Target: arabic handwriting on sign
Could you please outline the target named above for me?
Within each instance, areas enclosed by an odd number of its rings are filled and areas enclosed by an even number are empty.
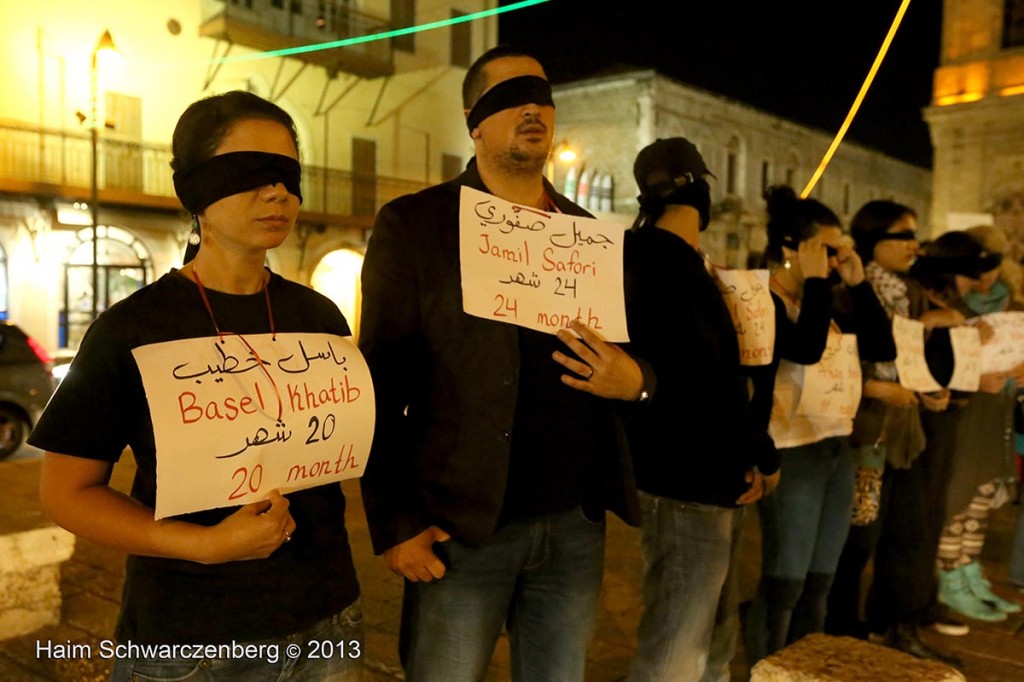
[[[505,215],[503,214],[499,217],[495,216],[496,211],[490,200],[488,200],[477,203],[474,207],[475,212],[478,217],[482,219],[485,224],[499,224],[505,221]]]
[[[286,442],[292,437],[292,431],[288,430],[283,422],[277,422],[275,432],[272,437],[270,431],[264,427],[259,427],[253,436],[245,438],[245,444],[242,448],[235,452],[223,455],[216,456],[217,459],[225,459],[237,456],[245,452],[251,447],[255,447],[267,445],[276,442]]]
[[[187,362],[175,366],[172,371],[174,378],[180,380],[197,379],[197,383],[201,383],[197,378],[206,375],[231,374],[241,374],[260,366],[261,360],[254,356],[250,356],[243,362],[233,355],[227,354],[220,345],[215,345],[216,351],[221,356],[219,362],[214,365],[207,365],[203,370],[189,374],[179,373],[182,369],[188,366]],[[261,361],[265,364],[271,364],[265,361]],[[219,378],[215,381],[223,381]]]
[[[520,271],[513,275],[509,275],[507,279],[497,280],[503,284],[516,284],[535,288],[539,288],[542,283],[539,277],[534,271],[528,279],[524,273]]]
[[[327,350],[311,354],[307,352],[301,340],[299,342],[299,348],[301,355],[301,360],[297,361],[300,366],[294,367],[289,364],[296,356],[295,354],[290,355],[278,361],[277,365],[280,370],[287,373],[294,374],[306,372],[310,367],[312,361],[319,360],[330,360],[336,365],[344,365],[347,359],[344,355],[339,359],[334,350],[329,340],[327,344]]]
[[[559,248],[570,248],[578,244],[587,245],[599,245],[605,249],[614,244],[610,238],[603,234],[598,233],[594,235],[584,236],[577,227],[574,220],[572,234],[560,233],[552,235],[549,240],[552,245]]]
[[[504,234],[509,234],[515,229],[521,229],[534,232],[543,230],[546,228],[546,224],[542,221],[538,220],[528,224],[521,224],[517,216],[515,223],[511,220],[506,220],[503,226],[498,229]]]
[[[835,382],[830,388],[825,391],[826,394],[835,393],[844,393],[845,389],[844,385],[840,382]]]

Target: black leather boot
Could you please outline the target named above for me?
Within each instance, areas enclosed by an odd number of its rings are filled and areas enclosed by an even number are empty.
[[[900,623],[891,626],[886,633],[883,644],[889,647],[922,659],[936,660],[957,668],[962,667],[963,662],[959,657],[933,648],[921,640],[918,634],[916,624],[910,623]]]

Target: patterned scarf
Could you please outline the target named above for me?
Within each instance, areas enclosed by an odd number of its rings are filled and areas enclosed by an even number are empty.
[[[908,295],[908,285],[901,277],[885,269],[873,260],[865,266],[865,277],[871,284],[884,309],[891,319],[895,314],[910,318],[910,303]],[[866,377],[889,381],[896,381],[898,377],[894,362],[865,362],[863,366]]]
[[[865,266],[865,277],[871,284],[875,292],[890,318],[895,314],[910,318],[909,307],[908,286],[904,280],[896,274],[885,269],[873,260]]]

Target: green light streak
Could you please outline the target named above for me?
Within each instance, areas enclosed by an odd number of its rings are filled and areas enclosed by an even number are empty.
[[[435,29],[484,18],[545,3],[550,0],[522,0],[522,1],[505,6],[452,18],[375,34],[350,38],[329,42],[231,57],[223,57],[211,60],[215,64],[233,63],[288,56],[344,47],[402,36]]]

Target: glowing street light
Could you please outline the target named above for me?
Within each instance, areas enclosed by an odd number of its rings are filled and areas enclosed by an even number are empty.
[[[570,145],[568,140],[564,139],[556,145],[555,145],[548,160],[545,173],[546,176],[550,182],[554,182],[555,170],[555,165],[554,160],[556,159],[566,165],[569,165],[576,161],[577,155],[575,151]]]

